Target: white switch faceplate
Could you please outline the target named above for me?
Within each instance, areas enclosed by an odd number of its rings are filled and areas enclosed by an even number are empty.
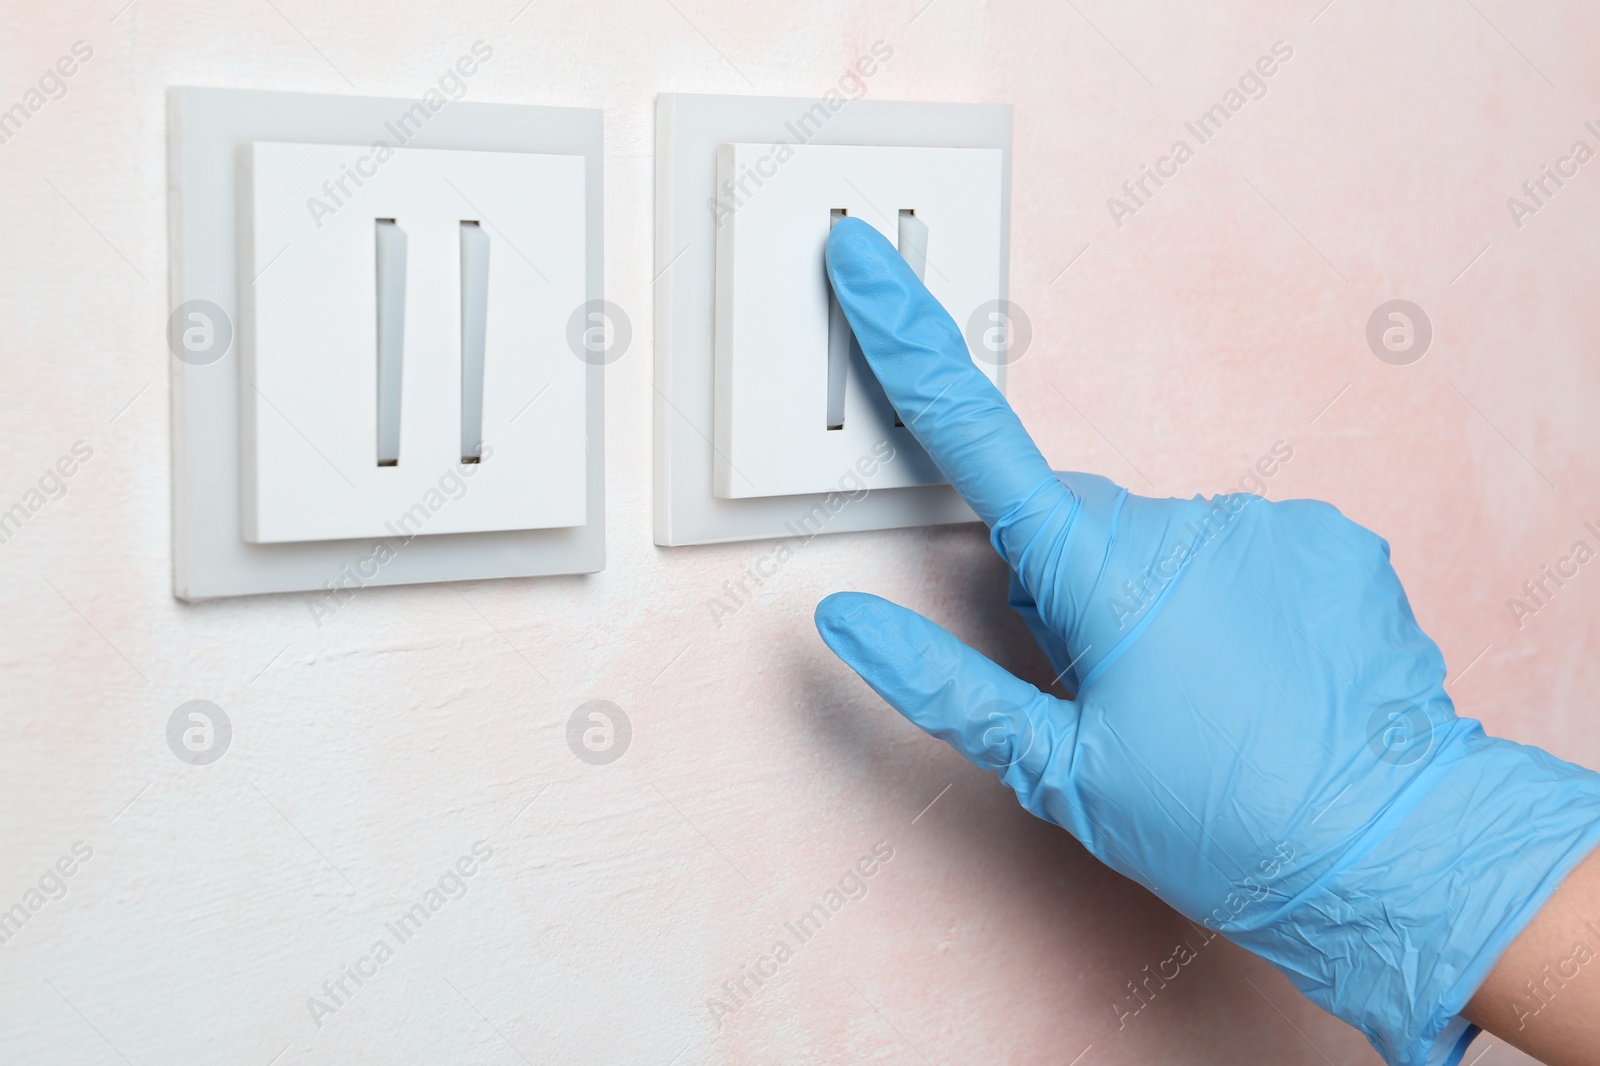
[[[604,365],[576,354],[573,341],[603,302],[602,121],[598,110],[183,88],[168,91],[168,150],[173,466],[174,591],[186,601],[262,592],[308,591],[318,625],[366,586],[594,572],[604,567]],[[379,381],[379,318],[400,374]],[[379,431],[380,392],[398,397],[393,418]],[[180,330],[186,323],[209,348],[194,351]],[[381,305],[379,248],[385,249]]]
[[[823,255],[828,229],[839,211],[872,225],[904,250],[926,240],[925,282],[965,332],[980,306],[1007,297],[1011,125],[1010,106],[707,96],[665,93],[657,99],[655,539],[665,546],[967,522],[975,518],[895,416],[864,360],[832,317]],[[977,365],[1003,388],[1003,368],[979,360]]]
[[[926,286],[959,324],[1000,297],[1002,286],[1002,152],[997,149],[802,145],[778,163],[770,144],[726,144],[719,149],[718,188],[735,191],[736,203],[718,225],[716,272],[716,495],[734,499],[825,493],[835,488],[841,471],[885,441],[897,456],[873,476],[876,490],[940,484],[944,478],[897,417],[860,353],[853,345],[847,362],[830,368],[830,342],[848,344],[848,328],[832,317],[830,288],[822,266],[829,229],[838,216],[858,218],[898,244],[903,214],[915,218],[925,234],[923,273]],[[830,375],[843,375],[843,402],[836,425],[829,411]],[[981,360],[976,364],[999,383],[999,366]]]
[[[243,181],[248,227],[243,254],[256,281],[244,292],[243,515],[245,539],[263,543],[581,526],[585,520],[585,363],[567,346],[566,323],[585,298],[584,157],[398,148],[379,164],[364,147],[257,142],[247,146]],[[403,283],[389,302],[404,299],[398,372],[398,455],[386,464],[379,443],[377,230],[381,219],[402,235],[397,269]],[[482,382],[464,390],[464,324],[474,322],[462,282],[468,235],[487,246],[488,266]],[[336,210],[321,186],[363,160],[369,175]],[[465,458],[462,422],[481,418],[482,451]],[[417,508],[443,477],[452,490],[447,506]],[[482,415],[462,400],[481,389]]]

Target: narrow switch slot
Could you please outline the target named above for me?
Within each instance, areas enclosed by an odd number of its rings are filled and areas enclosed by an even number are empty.
[[[477,221],[462,221],[460,225],[461,345],[461,463],[476,464],[481,460],[489,253],[489,237]]]
[[[897,249],[919,280],[925,282],[929,233],[928,226],[916,216],[914,209],[901,209],[898,213]],[[904,423],[897,412],[894,425],[903,428]]]
[[[376,270],[377,416],[376,459],[379,466],[397,466],[399,457],[405,312],[407,236],[394,219],[375,219]]]
[[[898,236],[897,249],[902,257],[906,260],[919,280],[925,282],[929,233],[928,226],[916,216],[914,209],[901,209],[898,214]]]
[[[828,288],[829,296],[829,309],[826,429],[842,431],[844,423],[845,391],[851,346],[853,338],[847,319],[830,284]],[[830,210],[830,229],[847,216],[847,209]]]

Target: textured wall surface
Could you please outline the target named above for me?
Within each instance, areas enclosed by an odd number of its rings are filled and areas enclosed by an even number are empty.
[[[0,551],[0,908],[49,892],[0,953],[0,1061],[8,1063],[750,1062],[1375,1063],[1363,1040],[1238,949],[1216,941],[1140,1010],[1127,987],[1193,931],[1157,900],[1093,862],[1068,835],[1023,814],[995,781],[901,721],[825,651],[809,618],[818,597],[853,584],[919,608],[1032,679],[1047,673],[1004,601],[1003,573],[978,527],[816,539],[734,613],[715,619],[707,601],[767,549],[759,545],[661,551],[650,542],[653,99],[657,91],[819,95],[877,40],[895,52],[867,86],[872,98],[1011,102],[1016,108],[1012,297],[1032,316],[1035,346],[1013,371],[1016,405],[1054,463],[1106,473],[1149,495],[1225,491],[1279,440],[1294,448],[1268,494],[1324,497],[1387,537],[1419,618],[1445,651],[1459,708],[1495,731],[1600,765],[1594,718],[1600,563],[1515,615],[1507,602],[1599,522],[1600,160],[1532,200],[1520,188],[1583,142],[1600,149],[1600,10],[1573,0],[1527,6],[1508,0],[1226,0],[1216,3],[893,0],[755,5],[699,0],[612,3],[262,0],[13,3],[0,36],[0,108],[19,101],[80,40],[93,53],[0,149],[0,510],[22,500],[79,440],[94,452]],[[607,294],[633,316],[635,347],[607,373],[608,570],[593,577],[364,591],[321,628],[297,595],[183,606],[171,599],[164,88],[184,84],[416,97],[479,38],[495,49],[468,98],[605,108]],[[1367,346],[1368,316],[1393,297],[1422,306],[1435,334],[1421,361],[1389,366]],[[167,718],[191,698],[224,707],[234,736],[219,762],[190,767],[168,749]],[[568,747],[567,718],[589,699],[612,700],[633,724],[630,748],[611,765],[588,765]],[[1206,144],[1184,129],[1280,41],[1293,52]],[[808,940],[786,928],[877,847],[892,857]],[[405,943],[385,928],[478,846],[474,871]],[[1185,138],[1194,150],[1174,176],[1135,203],[1120,188]],[[393,954],[328,1010],[307,1005],[383,939]],[[734,996],[723,987],[759,964],[771,975]]]

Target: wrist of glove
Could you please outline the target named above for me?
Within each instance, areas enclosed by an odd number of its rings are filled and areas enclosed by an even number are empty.
[[[1386,1061],[1401,1066],[1451,1066],[1459,1061],[1478,1030],[1459,1015],[1514,938],[1526,927],[1566,876],[1600,843],[1600,776],[1529,747],[1485,736],[1475,721],[1456,718],[1434,736],[1437,752],[1376,819],[1325,855],[1296,853],[1261,899],[1232,912],[1236,900],[1203,916],[1190,915],[1275,964],[1310,1000],[1364,1032]],[[1317,871],[1314,876],[1295,876],[1297,864]]]

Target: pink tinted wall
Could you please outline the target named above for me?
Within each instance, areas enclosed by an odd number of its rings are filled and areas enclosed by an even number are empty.
[[[0,148],[1,506],[15,502],[78,440],[94,450],[66,488],[1,547],[0,908],[25,899],[62,857],[74,872],[0,951],[0,1059],[9,1062],[743,1062],[1374,1063],[1360,1036],[1303,1001],[1275,971],[1216,941],[1143,1006],[1128,989],[1195,933],[1182,919],[1017,807],[998,783],[903,723],[824,650],[809,619],[817,598],[850,585],[915,606],[1033,679],[1047,671],[1004,604],[1003,573],[977,527],[816,539],[731,615],[708,607],[765,546],[659,550],[650,542],[653,99],[658,90],[815,96],[879,40],[894,53],[866,85],[872,98],[1011,102],[1017,108],[1011,294],[1033,320],[1034,346],[1013,371],[1014,402],[1053,462],[1108,474],[1149,495],[1225,491],[1280,441],[1294,450],[1266,491],[1327,499],[1387,537],[1419,618],[1445,650],[1459,707],[1497,731],[1600,766],[1594,718],[1600,575],[1587,569],[1516,617],[1508,603],[1597,521],[1600,162],[1532,201],[1520,188],[1600,126],[1599,15],[1587,5],[1325,0],[1204,4],[949,0],[756,6],[699,0],[215,4],[75,2],[13,7],[0,48],[0,104],[11,105],[77,40],[93,49],[66,86]],[[468,98],[605,108],[607,291],[634,319],[634,348],[607,373],[608,570],[594,577],[365,591],[320,626],[297,595],[181,607],[170,591],[163,90],[183,84],[416,97],[478,39],[495,49]],[[190,698],[224,707],[234,736],[219,762],[188,767],[168,749],[167,718]],[[1423,309],[1434,337],[1410,366],[1381,362],[1365,337],[1373,310],[1400,297]],[[568,746],[568,717],[591,698],[623,708],[633,736],[621,759],[590,766]],[[1185,130],[1278,43],[1279,60],[1206,144]],[[808,940],[787,928],[878,848],[872,874]],[[425,927],[402,942],[387,927],[465,858]],[[1133,196],[1122,188],[1159,164],[1170,176]],[[1193,156],[1163,163],[1181,137]]]

